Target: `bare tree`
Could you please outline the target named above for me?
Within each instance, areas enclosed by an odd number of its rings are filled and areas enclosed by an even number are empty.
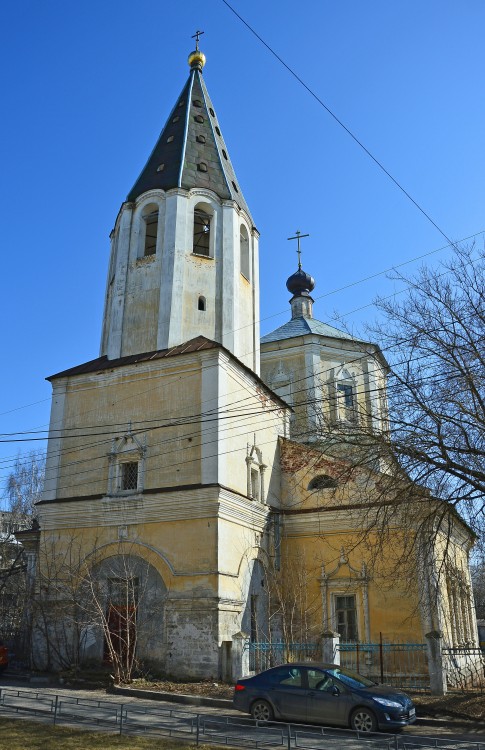
[[[35,512],[34,507],[42,492],[45,464],[45,455],[40,452],[32,452],[24,456],[20,455],[16,458],[13,469],[5,482],[3,496],[5,509],[0,514],[0,636],[16,653],[17,657],[21,659],[24,648],[22,628],[24,624],[24,613],[29,594],[26,578],[26,562],[23,547],[16,539],[15,533],[32,525]]]
[[[403,296],[377,301],[385,320],[373,328],[373,332],[382,345],[391,364],[388,391],[390,410],[390,432],[389,451],[404,474],[438,498],[458,509],[478,533],[484,528],[485,466],[485,251],[473,248],[456,248],[451,258],[436,269],[423,268],[412,278],[396,275],[408,288]]]
[[[377,302],[384,319],[372,329],[373,336],[382,346],[390,363],[387,390],[371,394],[377,399],[389,398],[389,423],[377,431],[366,413],[357,410],[343,422],[322,418],[321,439],[315,446],[315,456],[308,465],[313,467],[326,460],[338,488],[331,493],[315,493],[315,501],[356,513],[354,544],[367,551],[366,559],[375,575],[384,560],[389,581],[399,577],[414,582],[413,570],[422,569],[432,583],[431,588],[421,593],[431,607],[435,606],[441,590],[452,589],[466,605],[469,599],[469,584],[460,548],[466,549],[470,540],[458,512],[478,535],[485,529],[485,252],[476,248],[457,248],[450,259],[435,269],[423,268],[411,279],[398,274],[394,277],[406,285],[405,293]],[[351,494],[358,498],[360,488],[361,499],[353,509]]]
[[[35,515],[35,504],[41,497],[44,482],[45,468],[45,453],[33,451],[26,455],[18,455],[15,461],[13,469],[8,476],[5,484],[4,493],[7,509],[14,517],[27,518]]]
[[[134,671],[150,668],[160,653],[166,590],[159,575],[151,565],[137,554],[136,541],[121,541],[107,553],[105,547],[98,540],[86,539],[81,535],[70,534],[61,541],[45,538],[39,551],[32,616],[32,653],[35,666],[47,669],[76,669],[87,662],[102,664],[110,668],[115,683],[131,682]]]
[[[319,628],[317,613],[321,605],[321,598],[318,590],[313,585],[319,573],[305,558],[304,550],[292,554],[285,550],[277,557],[273,554],[267,558],[268,600],[270,630],[272,637],[283,642],[286,662],[317,655],[305,650],[305,646],[310,646],[317,643],[321,634],[321,625]]]

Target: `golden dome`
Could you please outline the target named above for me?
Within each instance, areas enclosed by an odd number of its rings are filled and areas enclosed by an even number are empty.
[[[204,53],[197,49],[189,54],[188,59],[188,63],[191,68],[197,68],[201,71],[207,61]]]

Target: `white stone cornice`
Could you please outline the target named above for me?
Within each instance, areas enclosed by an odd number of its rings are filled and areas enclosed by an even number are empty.
[[[136,525],[142,524],[192,520],[204,518],[219,518],[236,523],[256,531],[262,531],[270,515],[270,509],[265,505],[253,502],[247,498],[224,488],[211,486],[170,492],[151,493],[129,498],[116,496],[99,499],[79,499],[62,502],[47,503],[39,507],[42,530],[52,530],[58,528],[78,528],[114,527],[132,522],[136,516]]]

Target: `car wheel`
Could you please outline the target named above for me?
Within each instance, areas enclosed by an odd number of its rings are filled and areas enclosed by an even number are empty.
[[[350,725],[353,730],[361,732],[375,732],[377,728],[377,723],[375,715],[369,709],[361,707],[357,709],[351,714]]]
[[[274,717],[274,712],[271,706],[267,701],[263,700],[256,700],[251,707],[251,715],[253,719],[260,721],[271,721]]]

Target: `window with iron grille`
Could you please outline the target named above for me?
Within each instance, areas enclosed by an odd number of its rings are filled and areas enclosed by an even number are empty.
[[[121,490],[136,490],[138,486],[138,462],[134,461],[130,462],[123,462],[121,465]]]
[[[341,596],[337,595],[335,598],[335,607],[336,629],[343,641],[358,641],[356,599],[355,595],[349,595]]]

